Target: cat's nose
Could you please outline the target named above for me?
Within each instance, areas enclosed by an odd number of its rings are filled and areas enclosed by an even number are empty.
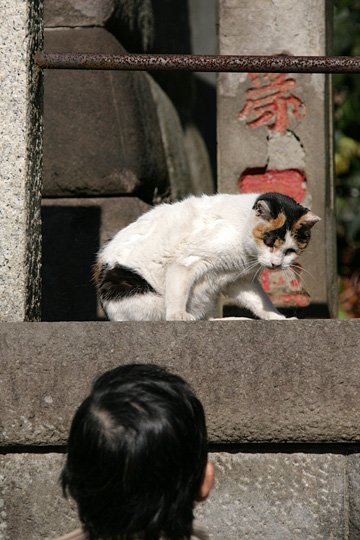
[[[271,263],[271,268],[273,269],[277,269],[281,267],[281,264]]]

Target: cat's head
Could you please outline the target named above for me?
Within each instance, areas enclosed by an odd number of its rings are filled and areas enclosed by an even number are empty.
[[[311,228],[321,219],[306,208],[297,203],[290,197],[274,192],[270,192],[259,195],[253,207],[254,214],[254,225],[252,232],[256,244],[258,261],[264,266],[270,268],[287,268],[292,264],[306,247],[310,240]]]

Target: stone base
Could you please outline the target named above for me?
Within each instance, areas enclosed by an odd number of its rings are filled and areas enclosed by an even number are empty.
[[[196,515],[209,529],[211,540],[306,540],[311,539],[355,540],[360,537],[360,404],[359,322],[313,321],[221,321],[190,323],[0,323],[1,392],[0,397],[0,540],[50,540],[78,526],[75,507],[63,499],[58,481],[70,423],[76,409],[87,394],[91,383],[97,375],[119,364],[142,361],[156,363],[184,377],[193,387],[204,405],[210,441],[210,459],[215,463],[216,477],[215,487],[208,501],[196,507]]]
[[[258,453],[253,453],[210,453],[209,458],[215,465],[215,486],[207,502],[196,507],[196,518],[207,528],[211,540],[304,540],[358,538],[359,526],[358,508],[360,499],[360,453],[349,456],[336,453],[313,454],[309,453]],[[65,500],[62,496],[58,479],[65,457],[60,454],[49,453],[44,455],[34,454],[8,454],[0,457],[2,480],[0,490],[3,503],[0,514],[0,540],[51,540],[80,526],[74,502]]]

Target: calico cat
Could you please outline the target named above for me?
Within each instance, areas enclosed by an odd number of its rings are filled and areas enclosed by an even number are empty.
[[[96,266],[95,279],[102,304],[109,319],[114,321],[205,320],[221,316],[220,311],[224,297],[234,304],[248,309],[261,319],[284,319],[264,292],[257,279],[263,268],[288,269],[306,247],[310,239],[311,228],[320,218],[287,196],[276,193],[259,194],[220,194],[198,197],[192,196],[180,202],[159,205],[143,215],[135,222],[120,231],[99,252]]]

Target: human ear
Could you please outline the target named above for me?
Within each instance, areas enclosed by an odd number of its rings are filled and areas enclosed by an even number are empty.
[[[215,469],[213,463],[208,462],[205,468],[205,471],[201,486],[200,487],[197,499],[198,502],[202,502],[206,500],[212,488],[214,483],[215,473]]]

